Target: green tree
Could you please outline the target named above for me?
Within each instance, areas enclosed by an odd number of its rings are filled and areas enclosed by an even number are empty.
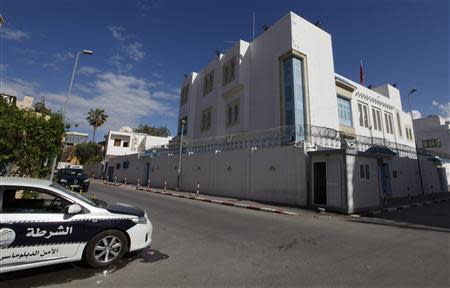
[[[75,147],[75,154],[80,161],[80,164],[93,163],[99,162],[102,160],[102,156],[99,155],[101,150],[100,146],[93,142],[89,142],[91,143],[85,143],[77,144]]]
[[[93,135],[92,142],[95,142],[95,137],[97,128],[104,124],[107,120],[108,116],[103,109],[97,108],[95,109],[90,109],[86,118],[86,119],[91,126],[93,126]]]
[[[133,130],[138,133],[144,133],[153,136],[166,137],[170,136],[170,132],[168,128],[165,126],[160,126],[158,129],[157,127],[146,124],[141,124],[136,128]]]
[[[20,110],[15,105],[11,105],[0,99],[0,165],[12,164],[13,169],[12,174],[19,176],[42,177],[46,176],[49,172],[51,168],[51,160],[58,152],[61,146],[61,142],[64,132],[64,122],[61,114],[55,113],[48,109],[38,112],[27,110]]]

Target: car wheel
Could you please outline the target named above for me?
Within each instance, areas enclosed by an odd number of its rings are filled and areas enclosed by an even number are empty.
[[[89,241],[85,251],[85,259],[88,265],[95,268],[104,267],[112,264],[121,259],[126,252],[128,248],[128,242],[126,236],[121,232],[117,230],[107,230],[100,233],[94,237]]]

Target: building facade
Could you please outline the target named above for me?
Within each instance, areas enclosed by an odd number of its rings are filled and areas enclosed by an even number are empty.
[[[84,133],[72,131],[70,131],[65,133],[64,141],[64,145],[67,146],[73,146],[78,144],[85,143],[88,141],[88,133]]]
[[[151,136],[146,134],[140,133],[120,131],[109,131],[106,137],[105,150],[105,154],[106,158],[113,156],[119,156],[133,154],[138,153],[142,153],[146,150],[154,148],[160,148],[166,146],[169,142],[172,137],[163,137]]]
[[[446,121],[441,117],[437,115],[432,115],[427,117],[416,119],[414,119],[414,125],[415,137],[418,147],[426,150],[436,152],[440,154],[445,154],[450,156],[450,121]]]
[[[285,142],[304,142],[315,147],[311,127],[321,127],[339,131],[341,136],[350,142],[356,142],[368,144],[360,149],[365,150],[375,142],[380,144],[391,143],[391,148],[404,147],[414,148],[414,138],[411,120],[403,110],[399,90],[389,84],[370,89],[335,73],[331,37],[328,33],[291,12],[277,22],[250,43],[241,40],[233,45],[226,53],[217,55],[209,64],[197,73],[193,72],[184,79],[181,89],[179,116],[178,135],[181,135],[181,120],[184,120],[183,131],[187,139],[193,140],[214,137],[285,127]]]

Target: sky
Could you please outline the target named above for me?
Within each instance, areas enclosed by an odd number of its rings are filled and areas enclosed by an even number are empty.
[[[74,86],[67,108],[66,116],[74,131],[93,133],[85,119],[89,108],[102,108],[109,116],[108,120],[98,131],[96,140],[100,141],[109,129],[117,130],[124,126],[135,127],[142,123],[158,126],[167,126],[174,135],[176,131],[180,85],[184,74],[199,70],[213,58],[216,50],[225,51],[238,39],[252,41],[252,14],[256,15],[256,35],[261,34],[264,24],[270,25],[291,11],[312,22],[321,21],[323,29],[332,35],[334,62],[336,72],[355,81],[359,80],[359,64],[363,61],[366,84],[371,84],[375,87],[388,83],[396,83],[402,94],[403,108],[408,111],[406,96],[412,88],[417,88],[411,99],[415,116],[437,114],[450,119],[450,55],[449,0],[293,0],[261,1],[139,0],[27,0],[0,0],[0,11],[6,22],[0,30],[0,92],[16,95],[20,101],[25,95],[34,96],[35,102],[44,98],[48,106],[56,110],[60,110],[66,97],[72,71],[77,53],[84,49],[94,50],[95,55],[80,55]]]

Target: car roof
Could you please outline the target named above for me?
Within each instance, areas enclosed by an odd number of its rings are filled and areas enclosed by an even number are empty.
[[[0,186],[2,185],[15,186],[27,186],[40,187],[44,188],[48,187],[53,183],[49,180],[31,178],[17,177],[16,177],[0,177]]]

